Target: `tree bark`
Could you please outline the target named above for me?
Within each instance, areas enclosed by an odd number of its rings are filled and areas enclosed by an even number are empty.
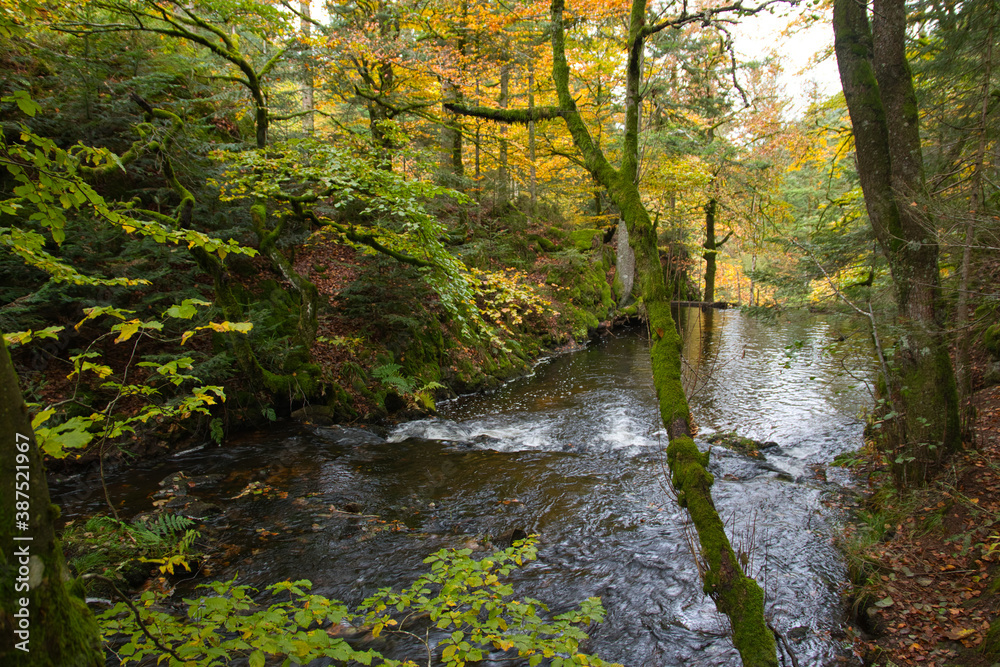
[[[302,109],[305,113],[302,118],[302,129],[304,134],[311,136],[314,132],[314,116],[312,112],[314,108],[314,80],[310,64],[312,50],[309,41],[311,37],[311,0],[300,0],[299,4],[301,16],[300,27],[304,42],[303,54],[304,60],[301,73],[302,78],[301,85]]]
[[[916,99],[905,54],[905,10],[903,0],[876,0],[873,9],[875,33],[873,38],[865,5],[854,0],[834,0],[835,49],[844,92],[853,127],[859,177],[872,227],[893,276],[901,334],[897,338],[892,375],[882,380],[882,392],[889,405],[883,439],[897,484],[923,484],[948,453],[960,447],[960,430],[955,376],[939,321],[938,294],[939,290],[938,249],[934,227],[924,220],[924,186]]]
[[[992,74],[992,62],[994,25],[989,25],[982,58],[983,82],[981,88],[981,101],[978,128],[978,139],[971,178],[968,217],[965,229],[956,315],[956,324],[960,332],[957,343],[957,376],[959,395],[963,409],[961,414],[963,432],[974,438],[973,426],[975,419],[975,409],[972,404],[971,352],[972,342],[972,329],[969,323],[969,300],[972,253],[978,219],[982,215],[984,172],[990,102],[990,82]]]
[[[499,162],[496,205],[505,205],[509,199],[509,180],[507,131],[505,126],[501,126],[500,131]],[[501,109],[506,109],[509,104],[509,89],[510,67],[508,63],[504,63],[501,67],[500,78],[500,94],[498,102]]]
[[[530,181],[530,207],[531,215],[534,216],[536,212],[537,188],[537,177],[535,161],[536,157],[535,121],[531,120],[528,124],[528,142],[530,169],[529,177]],[[534,63],[530,62],[528,72],[528,108],[530,114],[534,109],[534,87],[535,83],[534,74]]]
[[[273,228],[267,225],[268,216],[266,205],[259,201],[251,207],[250,214],[253,227],[258,238],[261,252],[271,260],[272,265],[276,267],[282,276],[295,290],[299,296],[299,311],[296,341],[302,357],[307,360],[318,329],[318,314],[320,299],[317,286],[297,272],[290,261],[276,245],[284,226],[284,219],[276,218]]]
[[[704,249],[703,258],[706,262],[704,282],[705,282],[703,301],[710,303],[715,302],[715,286],[717,267],[717,259],[718,249],[730,239],[732,232],[728,233],[720,242],[716,240],[715,228],[717,205],[716,198],[711,198],[705,206],[706,239],[703,245]]]
[[[101,667],[104,663],[98,626],[83,600],[84,592],[81,581],[70,579],[55,531],[58,508],[50,501],[42,455],[36,444],[28,415],[8,351],[0,334],[0,502],[3,508],[0,512],[0,663],[12,667]]]

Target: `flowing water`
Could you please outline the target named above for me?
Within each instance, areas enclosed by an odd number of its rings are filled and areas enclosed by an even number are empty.
[[[590,596],[601,596],[608,615],[584,649],[626,665],[739,665],[723,621],[703,592],[685,532],[685,519],[666,489],[663,454],[666,443],[654,397],[645,331],[617,332],[582,351],[545,360],[531,374],[487,395],[467,396],[440,404],[438,417],[406,423],[380,436],[359,428],[285,426],[216,448],[191,451],[112,480],[112,498],[130,508],[150,508],[155,483],[177,470],[196,480],[192,494],[226,508],[224,540],[235,544],[230,564],[216,574],[258,586],[288,578],[313,580],[315,592],[355,604],[380,587],[405,585],[424,570],[423,557],[441,547],[461,547],[520,527],[539,536],[539,559],[515,574],[517,587],[559,612]],[[760,462],[717,446],[712,449],[713,494],[737,547],[747,553],[751,571],[764,586],[773,626],[789,636],[799,665],[857,664],[844,641],[845,616],[839,593],[847,574],[832,541],[834,513],[823,503],[849,478],[824,466],[837,454],[860,446],[859,410],[870,400],[863,381],[872,372],[866,356],[828,349],[851,347],[834,321],[804,314],[764,322],[734,312],[687,309],[681,315],[691,407],[702,438],[724,430],[775,444]],[[56,485],[68,516],[98,507],[100,499]],[[264,492],[234,499],[252,481]]]

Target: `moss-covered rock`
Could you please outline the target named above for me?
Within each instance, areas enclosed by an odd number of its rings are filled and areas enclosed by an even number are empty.
[[[586,228],[572,231],[569,235],[569,239],[576,248],[582,251],[586,252],[599,247],[603,239],[604,232],[600,229]]]
[[[546,228],[546,234],[551,237],[556,239],[563,240],[567,239],[569,236],[567,232],[560,227],[553,225]]]
[[[543,236],[536,234],[530,234],[527,239],[537,246],[539,252],[554,252],[558,250],[559,246],[551,240]]]
[[[573,252],[565,256],[560,264],[550,266],[546,278],[547,283],[556,287],[555,299],[559,302],[554,305],[559,314],[558,320],[561,327],[568,327],[573,337],[579,340],[588,336],[597,328],[602,320],[609,319],[615,304],[604,266],[599,256],[583,256]]]
[[[1000,359],[1000,323],[997,323],[988,327],[984,333],[982,339],[985,349],[994,357]]]
[[[738,435],[735,431],[714,434],[706,440],[713,445],[719,445],[726,448],[740,453],[752,458],[762,459],[765,457],[760,450],[776,446],[775,443],[769,443],[759,442],[749,438]]]

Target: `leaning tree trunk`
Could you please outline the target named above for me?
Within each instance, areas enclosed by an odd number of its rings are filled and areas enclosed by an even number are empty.
[[[727,536],[711,495],[713,476],[707,471],[708,455],[700,452],[691,437],[688,405],[681,381],[680,338],[670,311],[670,294],[659,259],[656,228],[641,199],[637,183],[641,62],[645,39],[661,30],[711,19],[711,10],[688,14],[651,26],[646,26],[646,0],[632,0],[629,26],[625,129],[621,168],[614,169],[592,137],[570,91],[569,64],[565,53],[564,0],[551,0],[551,36],[553,82],[559,99],[556,107],[535,107],[533,111],[460,107],[446,104],[450,110],[503,122],[527,122],[562,117],[587,170],[605,188],[620,211],[628,233],[629,243],[635,254],[637,287],[645,303],[650,334],[652,371],[662,420],[670,438],[666,456],[680,505],[687,508],[698,536],[705,592],[712,597],[718,610],[728,616],[733,633],[733,640],[745,666],[777,667],[776,642],[765,620],[763,591],[743,570]]]
[[[835,48],[844,92],[853,127],[859,177],[873,231],[889,264],[895,286],[899,325],[893,369],[882,381],[882,393],[888,402],[883,442],[898,484],[922,484],[948,453],[960,447],[960,430],[956,382],[944,334],[938,320],[938,248],[933,227],[924,220],[924,186],[916,100],[905,54],[905,9],[903,0],[876,0],[873,9],[875,35],[873,40],[865,5],[854,0],[834,0]]]
[[[0,528],[0,664],[11,667],[101,667],[104,661],[97,624],[83,600],[84,592],[79,579],[70,579],[54,529],[59,510],[50,500],[42,456],[36,444],[15,371],[6,347],[0,334]]]

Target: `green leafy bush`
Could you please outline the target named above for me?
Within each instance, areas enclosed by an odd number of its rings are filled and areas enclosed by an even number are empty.
[[[266,608],[254,602],[251,587],[233,584],[235,580],[207,584],[214,594],[187,601],[187,616],[181,619],[160,609],[157,593],[145,591],[137,608],[141,626],[128,606],[122,602],[101,616],[102,634],[124,665],[155,657],[159,665],[212,667],[246,659],[251,667],[262,667],[272,657],[284,658],[283,665],[308,663],[319,658],[383,665],[417,665],[412,659],[402,661],[385,658],[376,650],[357,650],[341,635],[352,634],[374,641],[384,634],[410,639],[422,662],[437,660],[456,667],[502,652],[528,659],[529,665],[608,665],[600,658],[580,652],[580,643],[588,637],[581,626],[602,621],[605,612],[598,598],[589,598],[574,610],[548,617],[546,605],[536,599],[515,597],[512,586],[502,581],[513,569],[536,557],[536,546],[530,539],[477,561],[470,550],[442,550],[424,560],[432,569],[403,591],[383,589],[363,602],[353,614],[343,603],[310,593],[311,583],[305,580],[280,583],[267,587],[277,601]]]

